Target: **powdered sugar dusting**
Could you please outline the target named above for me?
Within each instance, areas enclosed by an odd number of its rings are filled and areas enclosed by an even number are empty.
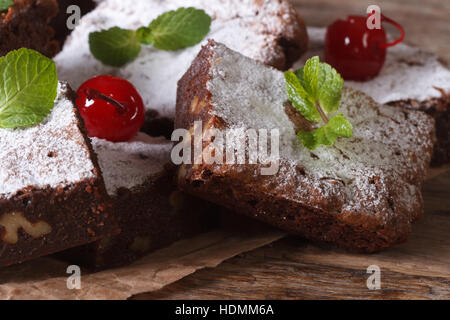
[[[116,195],[119,188],[123,188],[132,189],[141,185],[147,181],[150,177],[162,173],[166,164],[170,162],[170,152],[172,147],[172,143],[162,138],[152,138],[140,132],[135,138],[128,142],[119,143],[115,143],[95,138],[92,139],[93,146],[98,156],[100,166],[102,171],[106,186],[107,192],[112,196]]]
[[[8,198],[27,187],[44,188],[51,188],[64,187],[80,182],[85,179],[96,178],[95,171],[85,139],[79,128],[78,118],[72,102],[67,96],[67,86],[60,83],[58,87],[58,95],[52,112],[46,120],[40,124],[26,129],[0,129],[0,159],[1,163],[0,172],[0,196]]]
[[[412,99],[422,102],[431,98],[436,98],[441,97],[441,93],[437,88],[450,92],[450,70],[443,65],[439,60],[438,56],[418,48],[409,46],[404,44],[400,44],[392,48],[388,48],[386,62],[380,74],[370,81],[362,82],[346,81],[345,85],[357,89],[366,93],[372,97],[379,103],[386,103]],[[307,59],[318,54],[323,59],[324,42],[326,30],[323,28],[315,28],[309,27],[308,32],[310,39],[310,49],[302,59],[295,64],[294,68],[298,68],[302,67]]]
[[[296,17],[291,6],[285,1],[228,0],[224,1],[198,0],[136,0],[131,3],[121,0],[105,0],[92,12],[82,18],[80,24],[74,31],[66,43],[62,52],[55,58],[60,78],[69,81],[76,89],[86,80],[96,75],[111,74],[126,78],[133,83],[141,94],[147,109],[157,110],[161,116],[174,118],[177,82],[188,68],[200,49],[201,45],[174,52],[159,51],[145,46],[135,61],[120,69],[106,66],[94,59],[89,50],[88,36],[91,32],[116,26],[133,29],[146,25],[163,12],[189,6],[203,9],[214,18],[208,37],[224,43],[245,55],[269,64],[284,57],[285,53],[275,40],[279,34],[295,34]]]
[[[363,212],[369,214],[378,214],[384,219],[392,219],[396,209],[412,216],[420,206],[420,187],[431,157],[433,123],[430,118],[419,112],[403,111],[387,106],[379,105],[367,95],[346,87],[343,93],[341,111],[349,118],[354,127],[354,136],[350,139],[339,139],[333,147],[320,147],[313,152],[302,147],[297,138],[294,125],[285,111],[285,104],[288,100],[283,74],[277,70],[263,66],[259,63],[244,57],[222,45],[218,44],[213,48],[214,54],[210,61],[213,65],[208,88],[212,95],[213,113],[223,119],[229,128],[271,129],[278,128],[280,132],[280,144],[281,170],[275,178],[277,182],[270,189],[277,194],[286,194],[285,190],[294,190],[291,200],[303,203],[307,206],[354,214]],[[303,174],[297,174],[300,167]],[[409,216],[410,222],[415,217]]]

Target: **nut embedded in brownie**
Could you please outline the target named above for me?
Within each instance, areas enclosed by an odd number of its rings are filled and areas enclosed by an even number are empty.
[[[66,84],[60,83],[58,87],[58,95],[52,112],[43,123],[24,129],[0,129],[0,205],[0,266],[10,265],[53,253],[91,242],[118,232],[110,207],[110,203],[95,155],[84,130],[82,121],[72,99],[74,94]]]
[[[6,55],[10,51],[24,47],[38,51],[48,57],[53,57],[59,50],[59,46],[58,42],[54,40],[54,31],[49,25],[51,20],[57,15],[58,7],[56,0],[14,0],[14,5],[6,11],[0,13],[0,56]]]
[[[212,207],[202,200],[186,195],[177,190],[174,179],[175,173],[175,167],[169,166],[172,143],[162,138],[152,138],[140,132],[137,137],[129,142],[115,143],[95,138],[93,140],[93,147],[98,156],[107,189],[114,202],[114,209],[121,231],[119,235],[103,239],[94,243],[69,250],[57,255],[62,259],[94,269],[101,269],[119,266],[132,262],[148,253],[169,245],[174,242],[183,238],[189,237],[206,230],[214,224],[214,215],[205,213]]]
[[[175,126],[192,132],[195,120],[201,121],[204,129],[229,130],[278,130],[280,135],[279,170],[275,175],[261,175],[261,169],[268,166],[261,164],[251,164],[246,153],[246,164],[213,163],[204,160],[193,165],[185,163],[179,169],[178,185],[183,191],[215,202],[236,211],[311,240],[330,243],[354,251],[375,252],[407,240],[411,231],[411,224],[423,215],[421,189],[432,154],[433,120],[424,113],[379,105],[364,93],[348,88],[343,88],[341,110],[354,126],[353,138],[339,140],[331,147],[320,147],[312,151],[303,147],[298,139],[295,125],[286,112],[288,97],[283,73],[245,57],[221,44],[211,41],[200,53],[179,83]],[[202,150],[209,154],[210,147],[216,144],[215,136],[205,135]],[[238,149],[237,142],[227,138],[225,144],[228,149]]]

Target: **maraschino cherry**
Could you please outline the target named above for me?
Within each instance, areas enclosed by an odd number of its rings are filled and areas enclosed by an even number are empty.
[[[121,78],[108,75],[102,75],[91,79],[82,84],[78,90],[79,98],[75,101],[84,120],[89,136],[108,140],[114,142],[121,142],[130,140],[141,128],[145,120],[145,110],[142,98],[131,83]]]
[[[403,41],[405,36],[405,32],[401,25],[386,17],[381,15],[383,21],[390,23],[397,27],[401,33],[401,37],[397,40],[391,43],[387,42],[386,32],[384,28],[370,30],[367,26],[367,17],[359,16],[350,16],[345,20],[337,20],[328,27],[325,42],[325,58],[326,62],[334,67],[341,75],[346,80],[364,81],[373,78],[379,74],[385,62],[387,48],[395,45]]]

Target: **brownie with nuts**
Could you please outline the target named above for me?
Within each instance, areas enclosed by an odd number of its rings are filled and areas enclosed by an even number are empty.
[[[432,166],[437,167],[450,163],[450,70],[447,63],[434,54],[423,49],[405,44],[400,44],[388,49],[385,65],[378,76],[368,81],[361,82],[347,81],[346,85],[364,92],[374,98],[378,103],[392,105],[403,109],[418,110],[426,113],[434,118],[437,138],[432,159]],[[308,32],[310,39],[310,48],[303,58],[294,65],[298,68],[302,67],[308,58],[315,56],[324,56],[324,48],[326,28],[309,27]]]
[[[215,218],[209,211],[213,207],[202,200],[194,198],[178,191],[174,180],[175,168],[170,163],[171,142],[162,138],[152,138],[140,132],[132,141],[119,143],[93,138],[93,145],[99,159],[100,166],[103,172],[107,190],[114,202],[114,211],[122,231],[118,236],[107,237],[95,243],[72,249],[59,255],[62,259],[93,269],[102,269],[124,265],[134,261],[155,250],[165,247],[178,240],[189,237],[206,230],[215,223]]]
[[[50,26],[50,22],[58,14],[58,5],[56,0],[14,0],[14,5],[8,9],[0,13],[0,56],[5,55],[10,51],[24,47],[38,51],[48,57],[53,57],[59,50],[59,44],[54,38],[54,31]]]
[[[283,73],[246,57],[212,40],[202,50],[178,85],[176,128],[186,129],[185,142],[196,131],[195,122],[200,120],[202,127],[192,142],[203,151],[203,159],[192,165],[185,161],[178,170],[178,184],[181,190],[214,202],[237,212],[314,241],[330,243],[353,251],[375,252],[407,240],[411,232],[411,225],[423,215],[423,207],[421,189],[431,158],[433,148],[434,120],[421,112],[380,105],[364,93],[345,87],[342,94],[341,110],[354,126],[353,138],[339,140],[331,147],[323,146],[311,151],[303,147],[297,136],[297,123],[288,110],[288,97]],[[249,157],[253,132],[261,132],[259,139],[268,131],[270,150],[266,153],[258,152],[258,161]],[[229,160],[228,152],[244,150],[244,163]],[[270,141],[278,133],[279,148]],[[247,140],[246,149],[242,149],[242,139]],[[218,131],[226,140],[219,139]],[[265,139],[256,146],[264,145]],[[211,136],[212,129],[217,133]]]
[[[85,132],[84,125],[73,102],[73,93],[65,83],[59,83],[58,94],[53,110],[46,120],[35,126],[24,129],[0,129],[0,266],[5,266],[21,262],[92,242],[118,232],[118,228],[112,216],[110,199],[107,194],[95,154]]]

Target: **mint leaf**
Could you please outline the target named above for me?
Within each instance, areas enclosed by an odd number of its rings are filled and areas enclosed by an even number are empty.
[[[136,36],[139,42],[146,45],[152,45],[154,41],[152,33],[150,28],[146,27],[140,27],[136,32]]]
[[[7,10],[10,7],[14,5],[14,2],[11,0],[0,0],[0,12]]]
[[[341,100],[341,96],[344,83],[343,79],[337,71],[329,65],[325,63],[320,63],[317,88],[316,95],[318,102],[323,109],[329,114],[333,114],[337,112],[340,106]]]
[[[339,108],[344,81],[337,71],[328,64],[320,62],[318,57],[313,57],[307,61],[303,69],[297,70],[296,74],[299,78],[306,91],[313,97],[314,101],[322,107],[326,113],[331,114],[337,112]]]
[[[307,61],[304,67],[303,75],[304,81],[305,90],[313,97],[313,99],[317,101],[318,95],[318,89],[319,77],[320,69],[321,65],[319,61],[319,57],[315,56]]]
[[[91,52],[95,58],[99,60],[103,63],[111,66],[120,67],[133,60],[139,55],[141,49],[141,45],[136,35],[136,31],[123,29],[116,27],[111,28],[111,29],[90,33],[89,38],[89,43]]]
[[[322,120],[320,114],[317,110],[314,101],[313,97],[305,90],[298,78],[293,72],[289,71],[284,74],[285,76],[287,87],[287,91],[289,99],[292,103],[295,109],[301,113],[307,120],[313,122],[318,123]]]
[[[89,43],[91,52],[96,59],[107,65],[120,67],[133,60],[138,56],[141,49],[141,44],[148,45],[152,45],[158,49],[171,51],[181,49],[192,46],[202,41],[209,32],[211,23],[211,17],[206,14],[205,11],[193,8],[181,8],[175,11],[169,11],[161,15],[151,22],[149,27],[141,27],[135,31],[123,29],[116,27],[106,30],[90,33],[89,38]]]
[[[340,137],[351,137],[353,134],[353,129],[351,123],[341,114],[334,117],[329,120],[338,110],[340,106],[344,81],[337,71],[327,64],[320,62],[319,57],[313,57],[306,62],[305,66],[294,73],[289,71],[285,73],[286,85],[288,97],[297,111],[305,118],[309,121],[316,123],[323,123],[323,126],[314,131],[308,132],[300,132],[298,135],[303,142],[304,146],[309,149],[314,149],[321,145],[331,146]]]
[[[33,50],[23,48],[12,52],[0,58],[0,128],[17,128],[33,126],[43,121],[50,113],[54,106],[54,102],[56,98],[58,81],[55,64],[52,60]]]
[[[334,117],[325,125],[314,131],[308,132],[299,132],[298,135],[302,141],[304,146],[310,150],[314,150],[321,145],[330,146],[334,144],[337,139],[341,137],[348,138],[352,137],[353,133],[353,126],[343,114],[339,114]]]
[[[161,50],[168,50],[170,51],[177,50],[192,46],[201,42],[210,31],[211,17],[204,12],[206,11],[193,8],[181,8],[175,11],[170,11],[161,15],[153,21],[151,23],[149,27],[151,31],[154,41],[153,46]]]

